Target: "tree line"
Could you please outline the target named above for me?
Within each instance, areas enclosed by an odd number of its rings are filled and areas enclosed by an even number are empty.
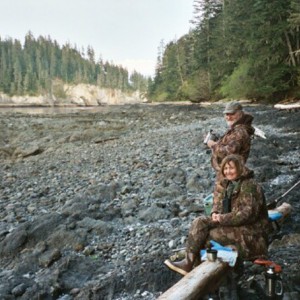
[[[278,101],[285,98],[300,98],[300,0],[194,0],[194,15],[190,32],[179,39],[172,41],[165,46],[163,40],[159,47],[155,75],[148,89],[148,97],[158,101],[187,100],[198,102],[205,100],[216,100],[224,98],[241,98]]]
[[[104,61],[100,57],[96,62],[95,53],[92,47],[88,46],[86,54],[84,50],[78,50],[76,46],[72,46],[68,43],[61,46],[54,40],[49,37],[41,37],[35,38],[30,31],[25,36],[24,46],[19,40],[10,38],[2,39],[0,36],[0,91],[9,95],[35,95],[46,94],[50,96],[64,97],[63,84],[76,84],[83,83],[96,85],[102,88],[106,88],[119,89],[123,91],[133,91],[135,90],[146,91],[149,79],[135,71],[130,76],[127,68]]]

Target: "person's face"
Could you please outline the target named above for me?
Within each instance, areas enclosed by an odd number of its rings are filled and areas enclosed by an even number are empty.
[[[236,113],[226,113],[224,116],[224,117],[226,121],[228,126],[232,126],[240,117],[241,116],[241,112],[239,111],[234,112]]]
[[[233,161],[229,161],[229,162],[225,164],[223,171],[223,173],[227,180],[231,180],[229,181],[236,180],[238,176],[238,174],[237,169]]]

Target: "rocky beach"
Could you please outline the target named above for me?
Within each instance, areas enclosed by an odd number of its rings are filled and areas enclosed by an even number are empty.
[[[227,129],[222,114],[224,104],[203,105],[182,103],[178,104],[140,104],[104,106],[98,110],[90,109],[66,113],[34,114],[0,110],[0,299],[48,299],[73,300],[101,299],[106,300],[155,299],[182,277],[170,271],[162,264],[165,259],[184,246],[189,227],[193,219],[204,212],[203,199],[213,191],[214,175],[210,163],[210,152],[203,143],[203,137],[211,128],[221,135]],[[264,188],[267,200],[271,201],[283,194],[300,179],[300,111],[277,110],[271,105],[244,103],[245,110],[254,115],[254,125],[265,133],[266,138],[254,137],[248,164],[255,172],[256,178]],[[269,258],[281,266],[285,300],[300,298],[300,191],[299,186],[282,199],[293,206],[291,215],[275,234],[269,247]],[[262,299],[248,279],[261,276],[264,270],[261,266],[249,265],[240,280],[240,293],[244,299]]]

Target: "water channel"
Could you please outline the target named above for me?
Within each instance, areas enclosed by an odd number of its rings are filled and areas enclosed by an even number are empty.
[[[96,106],[88,107],[72,106],[66,107],[38,107],[30,106],[32,107],[22,106],[16,106],[12,107],[4,106],[0,106],[0,114],[5,113],[17,113],[33,115],[43,114],[47,115],[48,114],[52,115],[55,114],[68,114],[77,113],[82,111],[94,113],[97,112],[102,112],[108,109],[108,106]]]

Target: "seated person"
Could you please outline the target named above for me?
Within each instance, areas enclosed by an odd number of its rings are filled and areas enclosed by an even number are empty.
[[[186,245],[186,250],[185,259],[178,262],[173,262],[167,259],[164,263],[172,270],[184,275],[190,272],[199,259],[199,255],[200,250],[206,248],[208,241],[213,240],[225,246],[230,245],[237,249],[240,258],[244,260],[253,260],[257,258],[264,258],[267,254],[267,243],[268,213],[267,208],[261,187],[253,178],[253,172],[246,167],[241,156],[233,154],[225,157],[222,162],[220,171],[224,177],[221,183],[222,189],[214,195],[213,205],[212,209],[211,216],[200,216],[193,221],[190,228]]]

